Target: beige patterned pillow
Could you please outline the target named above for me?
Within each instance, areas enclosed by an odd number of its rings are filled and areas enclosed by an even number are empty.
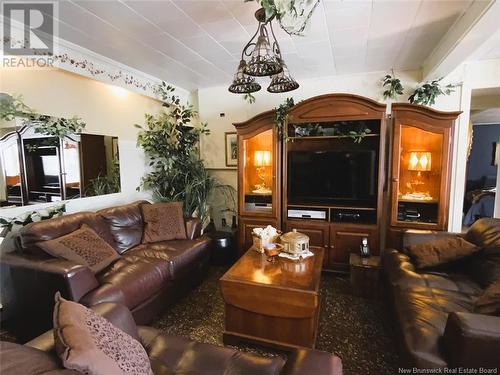
[[[81,304],[65,300],[57,293],[55,299],[54,318],[54,335],[56,351],[65,368],[75,370],[92,375],[149,375],[153,374],[148,356],[141,343],[115,326],[107,320]]]
[[[81,228],[68,234],[52,240],[38,242],[36,245],[49,254],[55,257],[61,258],[73,261],[79,264],[86,265],[95,273],[99,272],[105,268],[120,257],[114,249],[92,229],[84,223]]]
[[[161,241],[165,241],[177,239],[187,239],[185,223],[183,215],[182,202],[171,202],[165,203],[145,204],[141,206],[143,215],[143,219],[145,223],[143,239],[142,243],[152,243]]]

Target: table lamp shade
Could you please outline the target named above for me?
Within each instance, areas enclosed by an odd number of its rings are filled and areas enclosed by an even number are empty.
[[[271,152],[269,151],[255,151],[254,156],[254,166],[257,167],[262,167],[271,166]]]
[[[413,171],[431,171],[431,152],[421,152],[413,151],[409,153],[408,170]]]

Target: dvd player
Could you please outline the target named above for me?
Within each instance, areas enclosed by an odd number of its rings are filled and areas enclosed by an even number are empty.
[[[327,218],[327,211],[325,210],[300,209],[288,209],[287,216],[290,218],[302,218],[313,219],[326,220]]]

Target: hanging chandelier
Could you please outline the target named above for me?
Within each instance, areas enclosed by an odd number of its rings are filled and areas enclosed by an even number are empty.
[[[283,60],[279,46],[272,27],[272,21],[274,17],[266,18],[265,10],[262,8],[256,11],[255,16],[258,22],[257,30],[250,40],[243,49],[240,62],[232,83],[228,89],[231,93],[244,94],[251,93],[261,90],[260,84],[256,82],[254,77],[262,77],[267,76],[271,77],[271,83],[267,90],[272,93],[281,93],[297,89],[299,85],[291,76],[286,65]]]

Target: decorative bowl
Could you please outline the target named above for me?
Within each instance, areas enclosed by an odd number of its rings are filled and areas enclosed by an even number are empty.
[[[284,246],[281,244],[276,243],[272,243],[265,246],[264,245],[264,250],[265,254],[269,257],[274,257],[278,255],[281,251],[283,251]]]

